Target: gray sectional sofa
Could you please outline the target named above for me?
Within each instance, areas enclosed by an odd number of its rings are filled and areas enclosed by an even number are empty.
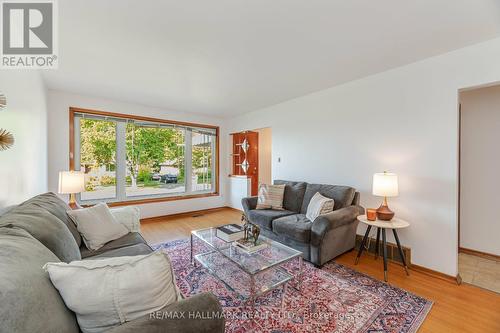
[[[245,215],[251,223],[258,225],[261,229],[261,234],[303,252],[303,257],[314,264],[320,266],[339,255],[355,247],[356,229],[358,224],[357,216],[364,213],[364,208],[359,205],[360,195],[354,188],[346,186],[319,184],[311,184],[304,182],[277,180],[273,184],[280,185],[286,184],[283,204],[284,210],[256,209],[257,197],[249,197],[241,199]],[[307,207],[312,197],[317,191],[324,196],[334,199],[334,211],[328,214],[320,216],[313,221],[306,218]]]
[[[62,261],[69,262],[74,260],[146,254],[152,251],[140,234],[133,231],[119,239],[110,242],[97,251],[90,251],[82,244],[82,240],[75,226],[65,212],[71,208],[53,193],[47,193],[35,197],[15,207],[0,212],[0,332],[55,332],[68,333],[80,331],[75,315],[65,305],[57,290],[53,286],[47,274],[42,268],[45,263]],[[224,332],[224,318],[215,316],[211,319],[197,319],[193,318],[177,319],[156,319],[145,316],[113,328],[109,332],[120,333],[143,332],[149,333],[164,332]],[[170,305],[160,310],[167,313],[177,311],[185,313],[197,311],[204,313],[221,313],[222,309],[216,297],[209,293],[205,293],[188,298]]]

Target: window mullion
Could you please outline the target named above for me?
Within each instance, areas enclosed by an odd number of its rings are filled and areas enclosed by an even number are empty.
[[[211,161],[212,161],[211,166],[211,192],[215,192],[217,190],[216,187],[216,177],[220,176],[216,174],[217,164],[219,162],[216,157],[217,156],[216,147],[216,142],[217,138],[216,136],[212,136],[210,137],[211,145],[211,154],[212,152]]]
[[[185,192],[187,193],[191,193],[192,191],[192,131],[186,129],[185,134],[185,184],[186,188]]]
[[[74,143],[73,156],[70,156],[70,158],[73,158],[73,169],[76,171],[82,171],[81,168],[81,142],[80,121],[81,117],[74,117]],[[77,201],[80,202],[81,200],[81,195],[79,192],[76,196]]]
[[[126,198],[126,122],[117,122],[116,125],[116,199],[119,201],[124,201]]]

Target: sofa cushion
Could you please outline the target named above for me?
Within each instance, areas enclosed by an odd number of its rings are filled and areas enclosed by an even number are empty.
[[[57,290],[53,286],[47,274],[42,268],[45,263],[60,261],[55,255],[26,231],[18,228],[0,227],[0,297],[2,304],[0,308],[0,332],[42,332],[79,333],[75,315],[65,305]]]
[[[12,226],[26,230],[29,233],[57,256],[61,261],[68,262],[81,259],[79,248],[73,236],[65,224],[59,219],[44,209],[35,205],[24,206],[20,205],[1,217],[0,218],[0,226],[12,225]]]
[[[283,235],[294,240],[304,243],[309,243],[310,239],[312,223],[304,214],[296,214],[292,215],[283,217],[273,220],[272,225],[273,232],[279,235]]]
[[[251,223],[255,224],[266,229],[271,230],[272,228],[272,221],[277,218],[290,215],[295,214],[295,212],[287,210],[275,210],[265,209],[263,210],[250,210],[247,216]]]
[[[113,249],[94,256],[86,257],[85,260],[89,260],[105,258],[116,257],[126,256],[145,255],[154,251],[146,244],[137,244],[134,245]]]
[[[79,232],[77,230],[76,226],[66,212],[71,209],[66,202],[65,202],[55,194],[51,192],[39,195],[38,195],[22,203],[17,207],[30,207],[34,206],[38,207],[47,211],[56,217],[64,223],[68,228],[75,239],[79,247],[82,243],[82,239]]]
[[[301,209],[307,184],[306,182],[298,182],[282,180],[275,180],[274,183],[276,185],[285,185],[285,189],[283,203],[283,207],[287,210],[293,211],[298,213]]]
[[[109,251],[121,248],[128,247],[133,245],[142,244],[146,245],[146,241],[144,239],[140,234],[136,232],[132,232],[125,235],[115,240],[110,241],[97,250],[93,251],[88,249],[83,243],[80,249],[82,258],[85,258],[102,254]]]
[[[346,207],[351,205],[353,201],[355,193],[355,189],[351,187],[347,186],[332,185],[320,184],[308,184],[305,193],[304,198],[301,209],[301,214],[306,214],[309,203],[314,194],[318,192],[322,195],[329,198],[334,199],[334,210]]]

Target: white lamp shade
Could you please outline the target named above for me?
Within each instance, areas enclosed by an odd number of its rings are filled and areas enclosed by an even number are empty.
[[[375,173],[373,176],[373,186],[372,191],[373,195],[378,196],[389,197],[393,197],[398,195],[398,179],[396,174],[392,173],[388,173],[384,172],[385,173]]]
[[[83,172],[75,171],[60,171],[59,174],[59,187],[58,192],[61,194],[73,194],[83,192],[85,189],[85,181]]]

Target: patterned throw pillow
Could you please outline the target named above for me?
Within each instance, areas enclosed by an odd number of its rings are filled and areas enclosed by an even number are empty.
[[[306,216],[309,220],[314,221],[318,216],[327,214],[333,211],[334,204],[334,200],[326,197],[317,192],[311,199],[307,208]]]
[[[285,187],[285,185],[272,185],[262,184],[259,186],[258,199],[256,209],[265,209],[284,210],[283,206],[283,202]]]

